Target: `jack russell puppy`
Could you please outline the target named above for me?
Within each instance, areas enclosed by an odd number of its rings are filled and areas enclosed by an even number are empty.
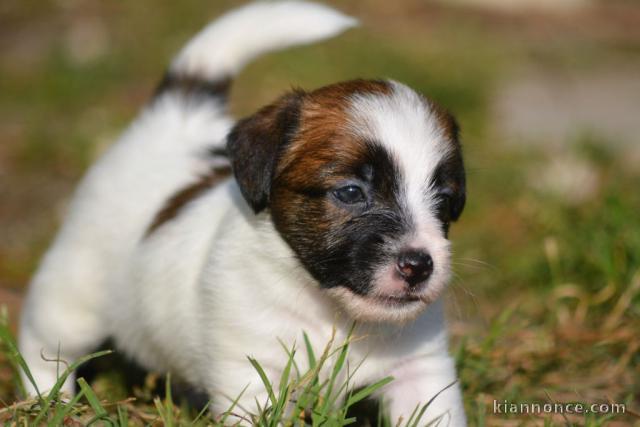
[[[465,175],[456,121],[445,109],[401,83],[390,80],[357,80],[334,84],[311,91],[293,90],[237,124],[224,112],[230,79],[250,60],[263,53],[329,38],[355,25],[355,20],[327,7],[303,1],[257,2],[237,9],[214,21],[186,45],[174,60],[155,95],[132,126],[88,172],[78,188],[62,228],[31,282],[21,322],[20,346],[41,392],[56,382],[57,363],[45,361],[42,355],[72,361],[94,350],[104,339],[113,338],[117,348],[149,370],[172,373],[212,397],[211,412],[222,413],[247,385],[239,404],[250,411],[267,399],[263,384],[245,356],[254,355],[274,381],[278,379],[288,357],[281,344],[299,343],[305,330],[316,349],[322,349],[336,330],[336,343],[345,338],[355,320],[361,337],[349,346],[352,367],[365,360],[350,383],[358,388],[390,375],[396,379],[379,391],[392,420],[408,417],[417,405],[435,398],[427,408],[425,422],[436,419],[453,426],[466,425],[454,364],[449,354],[441,295],[450,277],[449,224],[459,218],[465,203]],[[72,392],[74,379],[69,379],[62,390]]]

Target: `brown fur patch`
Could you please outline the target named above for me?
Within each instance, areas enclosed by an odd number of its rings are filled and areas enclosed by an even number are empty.
[[[458,139],[459,127],[457,122],[453,116],[448,110],[432,100],[425,100],[429,109],[433,114],[433,116],[442,130],[447,141],[451,142],[457,145],[458,143]]]
[[[203,176],[197,181],[182,189],[169,198],[161,210],[157,212],[153,220],[147,229],[144,237],[147,237],[164,224],[173,219],[179,214],[180,210],[190,202],[196,199],[210,189],[214,187],[223,180],[227,178],[231,173],[231,169],[226,167],[212,169],[209,173]]]
[[[324,196],[328,190],[338,185],[340,181],[354,176],[357,170],[367,162],[368,142],[354,134],[350,126],[349,110],[351,106],[351,99],[353,95],[390,94],[392,89],[389,83],[384,81],[354,80],[324,87],[305,95],[302,102],[297,131],[292,140],[279,159],[272,188],[272,198],[271,211],[277,226],[282,233],[300,235],[307,234],[317,236],[334,226],[350,219],[349,213],[335,206]]]
[[[282,96],[273,103],[261,109],[253,115],[238,122],[227,136],[227,152],[232,164],[235,177],[245,199],[256,213],[266,208],[268,205],[274,171],[280,152],[287,148],[298,128],[300,107],[302,101],[306,93],[300,90],[295,90]]]
[[[362,158],[365,150],[365,142],[355,136],[349,128],[349,112],[351,97],[358,94],[390,94],[392,89],[388,82],[376,80],[354,80],[324,87],[307,94],[304,98],[301,108],[300,120],[297,134],[279,161],[275,176],[286,180],[291,185],[308,187],[321,181],[326,185],[334,184],[336,180],[326,176],[327,171],[339,174],[340,169],[351,168],[355,162]],[[329,163],[332,170],[326,170]]]

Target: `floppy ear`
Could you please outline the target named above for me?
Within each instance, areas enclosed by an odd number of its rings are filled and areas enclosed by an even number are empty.
[[[466,174],[462,154],[462,150],[459,136],[460,132],[459,126],[457,120],[450,114],[450,137],[454,146],[453,158],[450,162],[450,166],[452,169],[451,176],[456,188],[455,196],[452,201],[451,208],[451,220],[454,221],[458,220],[464,208],[466,201]]]
[[[278,158],[297,130],[301,103],[304,91],[295,91],[281,97],[274,103],[263,108],[253,115],[238,122],[227,136],[227,151],[230,158],[234,174],[243,196],[256,214],[268,206],[272,180]]]
[[[436,106],[433,107],[440,125],[444,131],[445,138],[450,146],[450,150],[447,155],[443,158],[434,172],[431,185],[441,190],[450,197],[448,205],[448,216],[450,221],[456,221],[462,213],[466,202],[466,177],[462,154],[462,150],[459,138],[459,127],[454,117],[445,110]]]

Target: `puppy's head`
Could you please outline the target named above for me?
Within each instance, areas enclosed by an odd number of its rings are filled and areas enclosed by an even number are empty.
[[[239,122],[229,135],[228,148],[236,178],[244,197],[256,213],[268,208],[275,227],[305,267],[318,282],[353,318],[361,320],[401,322],[414,318],[439,296],[449,279],[450,255],[447,234],[450,222],[459,218],[465,203],[465,177],[456,122],[445,110],[398,82],[357,80],[328,86],[312,92],[294,91],[250,117]]]

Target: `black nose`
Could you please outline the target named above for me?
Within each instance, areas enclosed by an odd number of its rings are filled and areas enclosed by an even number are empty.
[[[433,271],[433,261],[430,255],[424,252],[417,250],[411,250],[400,253],[396,267],[398,272],[411,288],[427,279]]]

